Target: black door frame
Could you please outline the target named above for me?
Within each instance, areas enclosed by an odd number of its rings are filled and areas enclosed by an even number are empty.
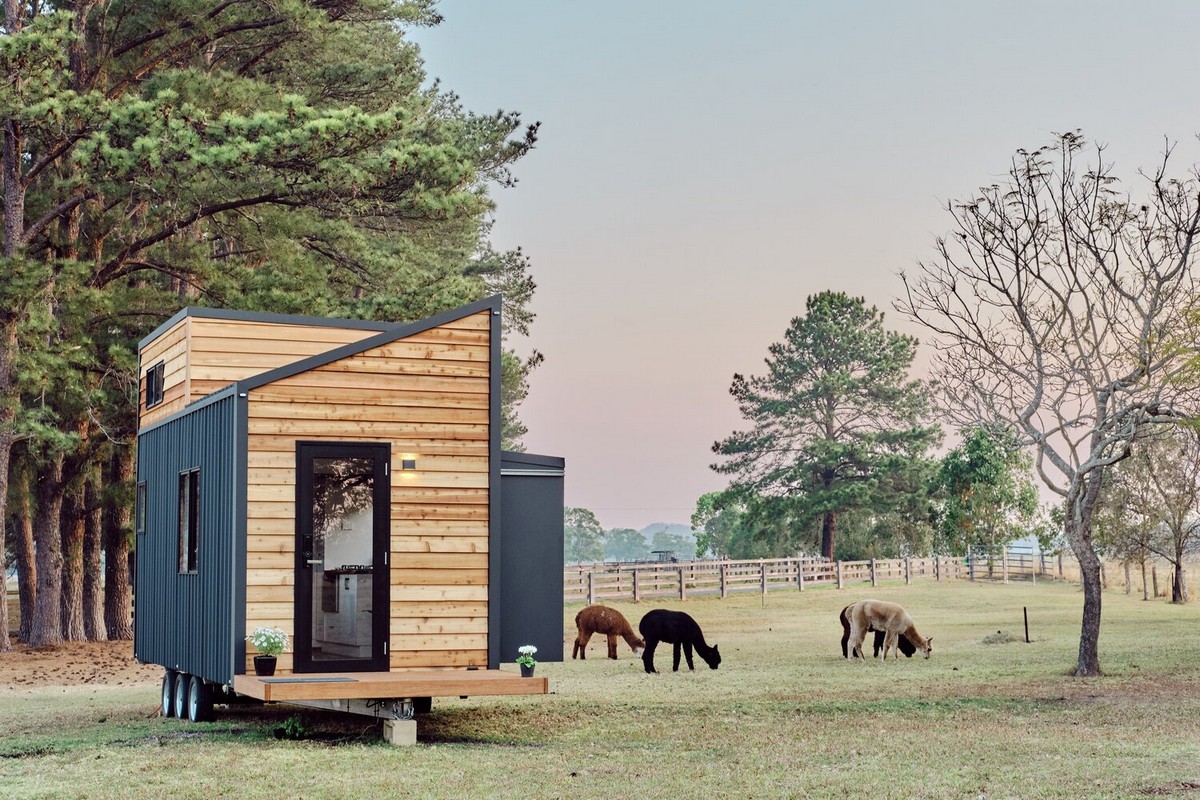
[[[295,581],[294,604],[293,671],[297,673],[365,671],[389,671],[388,641],[390,622],[390,444],[370,442],[332,442],[298,441],[296,445]],[[313,458],[373,458],[374,472],[373,503],[372,654],[370,659],[324,659],[317,661],[312,660],[312,594],[314,590],[309,560],[312,554],[313,532],[312,528]]]

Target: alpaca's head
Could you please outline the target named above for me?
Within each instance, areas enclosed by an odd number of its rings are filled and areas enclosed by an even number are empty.
[[[645,641],[639,637],[635,637],[631,643],[630,642],[634,656],[639,657],[643,655],[645,648]]]
[[[932,637],[929,637],[924,640],[924,646],[918,646],[917,649],[921,651],[927,660],[932,654]]]
[[[717,645],[712,645],[710,654],[705,657],[705,662],[709,665],[711,669],[716,670],[721,662],[721,658]]]

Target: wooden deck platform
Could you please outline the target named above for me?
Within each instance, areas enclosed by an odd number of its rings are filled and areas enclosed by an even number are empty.
[[[447,670],[443,671],[312,673],[280,673],[274,676],[235,675],[233,687],[236,693],[268,702],[284,702],[312,700],[375,699],[548,694],[548,678],[535,676],[524,678],[515,673],[498,670]]]

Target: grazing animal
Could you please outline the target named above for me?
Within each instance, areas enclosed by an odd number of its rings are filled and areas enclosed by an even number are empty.
[[[846,606],[840,613],[839,618],[843,630],[841,640],[841,648],[844,657],[849,658],[847,642],[850,636],[851,627],[847,612],[851,606]],[[911,657],[917,649],[907,637],[902,634],[897,639],[899,650],[907,657]],[[873,653],[874,657],[878,657],[885,638],[885,632],[879,629],[869,628],[868,631],[874,631]],[[855,655],[862,655],[861,651]]]
[[[635,656],[641,656],[645,647],[645,642],[635,634],[630,624],[620,612],[614,609],[600,605],[589,605],[580,611],[575,618],[577,633],[571,658],[586,659],[586,647],[592,635],[598,633],[606,635],[608,648],[608,658],[617,660],[617,636],[622,637],[633,651]]]
[[[889,650],[894,650],[894,658],[899,659],[898,637],[903,635],[928,659],[932,651],[932,637],[924,638],[917,630],[911,618],[904,608],[895,603],[876,600],[862,600],[848,606],[845,611],[851,627],[846,658],[857,656],[866,659],[861,649],[867,630],[884,631],[882,659],[886,661]]]
[[[683,612],[664,609],[653,609],[643,616],[639,623],[639,630],[646,642],[642,657],[646,673],[655,673],[653,657],[659,641],[673,643],[673,671],[679,671],[681,648],[684,652],[689,670],[694,670],[692,651],[696,651],[713,670],[717,669],[721,659],[717,645],[707,646],[700,627],[691,616]]]

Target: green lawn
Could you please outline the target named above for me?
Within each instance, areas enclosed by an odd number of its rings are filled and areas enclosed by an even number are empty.
[[[396,748],[383,744],[369,719],[276,706],[225,710],[216,723],[194,725],[156,717],[157,687],[0,690],[0,796],[7,798],[193,797],[332,798],[352,797],[711,798],[789,797],[984,798],[1200,798],[1200,605],[1181,606],[1106,593],[1100,654],[1105,677],[1084,680],[1068,677],[1077,655],[1081,594],[1076,586],[1052,583],[997,585],[923,582],[909,586],[788,592],[676,603],[613,603],[634,623],[655,604],[687,609],[724,655],[719,671],[670,672],[670,646],[659,647],[656,675],[647,675],[622,642],[617,662],[606,660],[603,639],[593,639],[587,660],[537,666],[551,681],[548,697],[439,699],[419,722],[417,747]],[[899,601],[909,609],[923,635],[935,637],[933,658],[850,664],[839,657],[837,611],[864,595]],[[307,740],[275,739],[274,731],[288,721],[306,730]],[[1017,635],[1017,643],[984,644],[998,629]],[[564,610],[569,654],[577,603]],[[1029,608],[1031,644],[1023,641],[1022,607]]]

